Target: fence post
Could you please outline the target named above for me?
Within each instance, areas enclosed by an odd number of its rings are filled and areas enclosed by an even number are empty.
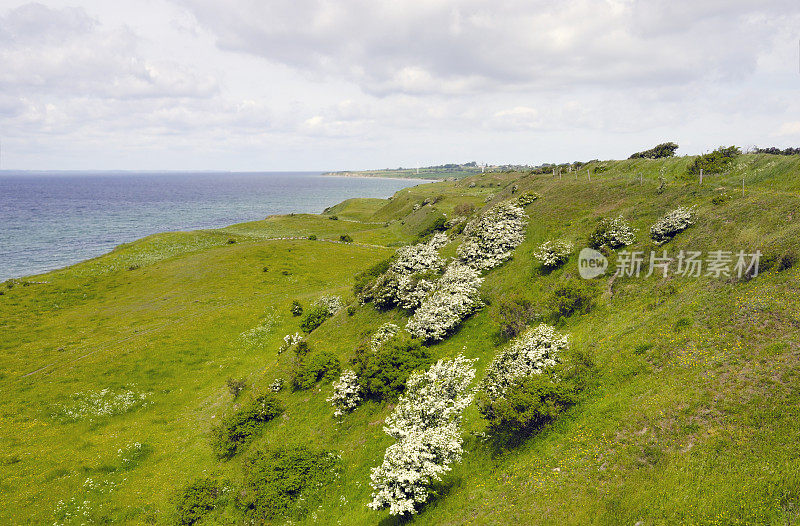
[[[589,182],[591,181],[591,177],[589,169],[587,169],[587,174]]]
[[[700,172],[700,185],[704,184],[703,183],[703,170],[701,167]]]

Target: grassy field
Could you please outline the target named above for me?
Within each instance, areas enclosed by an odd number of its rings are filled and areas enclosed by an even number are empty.
[[[578,281],[576,257],[552,273],[541,272],[531,252],[547,239],[566,238],[583,248],[598,219],[623,213],[639,231],[631,251],[760,250],[765,257],[800,251],[800,157],[743,155],[727,174],[707,177],[702,186],[684,174],[691,159],[604,161],[558,177],[498,172],[400,190],[391,200],[349,200],[319,215],[282,216],[210,231],[161,234],[119,247],[107,255],[59,271],[2,284],[0,308],[0,440],[0,522],[9,524],[98,523],[169,523],[174,520],[174,495],[198,476],[214,476],[241,484],[243,454],[222,462],[211,453],[209,430],[234,403],[225,379],[246,378],[249,392],[261,392],[276,378],[288,378],[291,358],[277,351],[284,335],[298,330],[299,320],[288,311],[294,298],[307,307],[322,294],[338,294],[355,309],[341,311],[308,336],[311,348],[332,351],[346,364],[359,342],[388,320],[403,326],[406,318],[400,311],[380,312],[352,301],[353,275],[383,259],[462,203],[480,209],[528,190],[542,196],[525,208],[530,218],[525,240],[508,263],[487,273],[481,291],[488,305],[467,320],[453,336],[429,348],[436,358],[463,354],[478,359],[478,379],[499,348],[498,307],[504,298],[523,297],[544,314],[554,288]],[[800,521],[800,368],[800,278],[797,265],[784,271],[769,270],[748,281],[727,277],[602,277],[592,281],[596,304],[589,313],[568,318],[559,329],[570,335],[573,346],[591,354],[598,371],[585,398],[555,422],[517,447],[500,450],[480,438],[485,425],[473,407],[465,415],[465,456],[438,488],[436,496],[408,524],[792,524]],[[341,453],[343,475],[327,489],[315,512],[293,522],[303,524],[400,524],[386,512],[370,511],[369,473],[392,440],[381,431],[390,407],[366,403],[338,424],[329,405],[330,384],[324,382],[311,390],[279,393],[286,410],[247,449],[268,445],[307,444]],[[697,223],[660,248],[647,238],[651,223],[680,205],[696,207]],[[202,519],[201,524],[240,524],[244,520],[231,499]],[[103,415],[85,416],[93,395],[103,390]],[[343,233],[352,236],[353,243],[337,242]]]

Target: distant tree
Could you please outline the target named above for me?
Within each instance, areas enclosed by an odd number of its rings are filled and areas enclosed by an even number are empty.
[[[675,156],[675,151],[679,148],[678,144],[671,142],[667,142],[658,145],[651,149],[632,154],[629,158],[632,159],[641,158],[654,159],[671,157]]]

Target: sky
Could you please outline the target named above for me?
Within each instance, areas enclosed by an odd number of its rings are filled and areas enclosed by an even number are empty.
[[[562,0],[134,0],[45,0],[35,3],[0,0],[0,169],[234,170],[349,170],[476,161],[491,164],[528,164],[621,158],[669,140],[680,144],[679,154],[698,154],[721,145],[800,147],[800,3],[796,0]]]

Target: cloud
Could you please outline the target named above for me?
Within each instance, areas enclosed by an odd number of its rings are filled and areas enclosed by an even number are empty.
[[[207,97],[219,90],[216,81],[211,76],[197,74],[180,65],[164,60],[151,61],[143,58],[138,51],[139,38],[127,27],[105,29],[81,8],[52,8],[39,4],[27,4],[6,12],[0,19],[0,89],[6,95],[30,96],[37,93],[52,95],[120,99],[146,97]]]
[[[576,86],[606,87],[679,85],[710,78],[732,82],[752,74],[760,55],[771,47],[777,26],[792,24],[774,14],[797,16],[800,8],[796,1],[714,1],[698,3],[685,0],[573,0],[565,2],[518,0],[491,2],[480,0],[423,0],[398,3],[391,0],[279,0],[264,2],[257,0],[233,0],[223,3],[210,0],[175,0],[195,14],[199,21],[216,34],[221,49],[251,54],[323,77],[347,78],[369,93],[450,94],[521,88],[566,89]]]

